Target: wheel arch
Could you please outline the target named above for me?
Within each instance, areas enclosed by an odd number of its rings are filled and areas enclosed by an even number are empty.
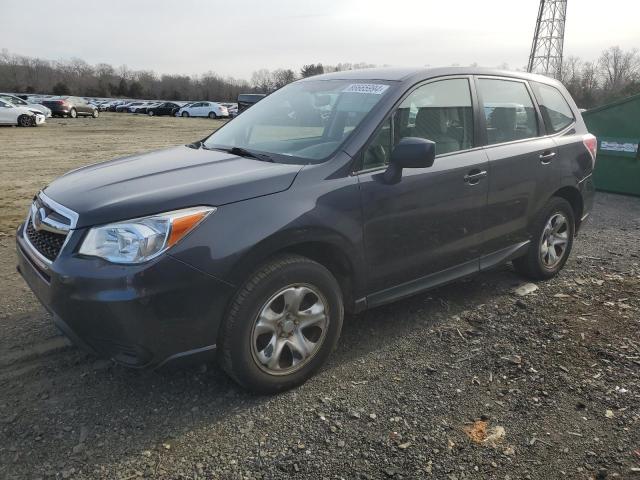
[[[357,311],[356,301],[360,297],[362,287],[358,281],[361,276],[363,267],[355,248],[345,239],[336,232],[328,231],[322,229],[304,230],[281,232],[261,242],[244,255],[240,261],[233,268],[234,274],[233,283],[239,287],[259,265],[263,264],[273,257],[286,254],[297,254],[315,261],[327,268],[338,281],[343,295],[345,310],[349,312]]]
[[[584,209],[584,201],[580,192],[575,186],[564,186],[554,192],[552,196],[563,198],[570,204],[573,210],[575,218],[575,232],[577,233],[580,227]]]

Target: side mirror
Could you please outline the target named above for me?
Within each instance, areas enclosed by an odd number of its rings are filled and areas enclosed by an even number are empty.
[[[388,168],[384,174],[385,180],[389,183],[396,183],[400,180],[403,168],[427,168],[432,166],[434,162],[436,153],[436,147],[435,142],[422,138],[416,137],[403,137],[394,148],[391,154]]]
[[[435,143],[427,139],[416,137],[403,137],[394,148],[391,154],[390,160],[390,164],[394,164],[401,168],[427,168],[433,165],[435,158]]]

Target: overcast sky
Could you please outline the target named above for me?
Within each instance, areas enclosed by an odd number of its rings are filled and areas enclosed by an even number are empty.
[[[132,69],[151,69],[161,73],[199,74],[210,70],[220,74],[249,79],[252,71],[262,68],[298,68],[305,63],[364,62],[381,65],[467,65],[475,62],[483,66],[496,66],[506,62],[512,69],[524,67],[527,63],[539,0],[384,0],[225,0],[18,0],[1,0],[2,24],[0,31],[0,47],[15,53],[54,60],[79,57],[93,64],[104,62],[117,66],[125,64]],[[634,0],[569,0],[565,38],[565,55],[577,55],[586,59],[595,59],[604,48],[615,45],[625,48],[640,47],[640,1]]]

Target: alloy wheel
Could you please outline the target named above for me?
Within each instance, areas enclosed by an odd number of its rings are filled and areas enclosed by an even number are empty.
[[[251,338],[251,350],[254,360],[259,368],[272,375],[288,375],[298,370],[308,363],[320,348],[325,338],[329,323],[328,306],[326,299],[315,287],[307,284],[288,285],[276,293],[262,306],[253,326]]]
[[[569,224],[567,219],[564,214],[557,212],[550,217],[546,224],[541,237],[539,252],[541,262],[544,267],[551,270],[557,266],[563,259],[567,250],[569,239]]]

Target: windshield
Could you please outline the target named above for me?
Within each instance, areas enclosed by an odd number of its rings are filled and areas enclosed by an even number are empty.
[[[24,105],[29,105],[25,101],[17,97],[16,97],[9,95],[0,95],[0,98],[12,104],[17,106]]]
[[[204,148],[222,148],[226,149],[237,147],[253,151],[286,156],[276,160],[298,163],[311,163],[325,159],[336,151],[343,142],[380,100],[387,91],[389,86],[383,83],[360,83],[342,80],[319,80],[293,83],[273,93],[251,107],[222,128],[211,135],[204,143]]]

